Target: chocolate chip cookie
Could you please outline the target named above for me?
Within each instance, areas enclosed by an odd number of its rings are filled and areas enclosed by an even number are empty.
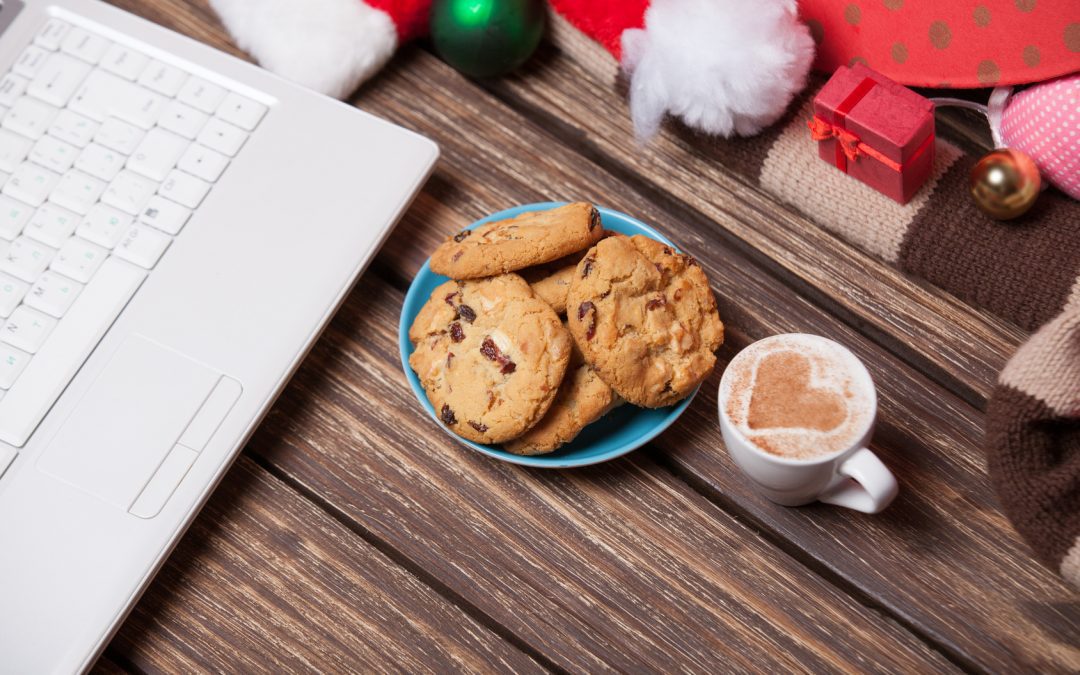
[[[460,436],[483,444],[500,443],[515,438],[537,423],[550,408],[565,372],[571,351],[571,338],[554,311],[534,294],[519,275],[507,274],[476,281],[449,281],[437,287],[410,327],[409,336],[415,348],[409,359],[441,421]]]
[[[527,212],[510,219],[488,223],[471,230],[465,230],[449,238],[437,248],[431,257],[430,264],[432,271],[456,279],[475,279],[501,274],[548,262],[592,246],[603,236],[600,214],[592,205],[579,202],[544,211]]]
[[[504,448],[511,453],[522,455],[536,455],[549,453],[570,442],[587,426],[601,417],[622,402],[609,387],[585,361],[583,354],[574,346],[567,372],[552,405],[545,416],[534,426],[522,435],[504,444]]]
[[[714,353],[723,341],[723,327],[717,311],[715,298],[703,272],[693,259],[645,236],[606,238],[591,249],[579,263],[569,289],[567,301],[568,326],[579,348],[601,377],[619,396],[636,405],[653,408],[670,405],[686,397],[713,369],[716,359]]]

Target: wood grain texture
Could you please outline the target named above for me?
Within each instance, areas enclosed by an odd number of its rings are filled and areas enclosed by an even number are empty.
[[[1054,600],[1069,592],[1059,579],[1036,563],[996,507],[978,445],[983,417],[978,411],[866,337],[824,311],[734,249],[694,227],[671,227],[686,222],[603,170],[587,164],[572,151],[478,92],[462,95],[466,83],[426,54],[414,52],[402,56],[403,64],[362,94],[366,105],[401,124],[429,130],[444,147],[444,159],[433,182],[379,258],[379,268],[410,278],[436,243],[471,220],[507,204],[565,196],[618,205],[667,231],[702,261],[719,296],[721,314],[729,328],[728,355],[751,340],[778,332],[805,331],[831,336],[854,348],[869,364],[881,390],[882,422],[876,449],[895,467],[906,492],[901,504],[919,504],[884,532],[877,520],[827,509],[843,527],[819,537],[799,537],[800,528],[816,527],[805,515],[765,504],[749,491],[724,453],[714,419],[716,378],[707,386],[712,404],[692,406],[693,421],[694,442],[680,469],[710,488],[718,500],[738,495],[739,504],[825,568],[836,571],[876,600],[945,642],[962,661],[1000,665],[1074,663],[1080,655],[1070,644],[1077,608],[1055,606]],[[942,608],[939,598],[959,587],[970,591],[977,602]],[[938,546],[910,545],[913,535],[932,526],[941,533]],[[403,92],[423,90],[433,107],[418,109]],[[912,556],[905,566],[896,566],[901,555]],[[1040,605],[1040,612],[1029,612],[1031,602]]]
[[[397,360],[396,317],[403,293],[375,277],[368,277],[350,297],[251,444],[250,450],[298,481],[509,630],[557,666],[576,671],[629,670],[714,672],[720,669],[842,670],[872,668],[948,668],[950,664],[891,622],[860,606],[705,500],[645,456],[570,472],[531,470],[492,461],[452,442],[416,405]]]
[[[142,672],[293,672],[366,670],[438,673],[450,671],[491,672],[543,672],[539,664],[490,631],[252,461],[243,457],[229,473],[107,650],[109,655]]]
[[[552,42],[523,74],[480,89],[417,47],[404,50],[389,69],[357,94],[353,103],[437,139],[445,152],[437,172],[248,449],[309,501],[316,523],[331,513],[356,540],[364,536],[464,611],[549,665],[576,670],[626,669],[946,670],[957,664],[972,670],[1080,669],[1080,609],[1059,579],[1035,564],[997,509],[985,477],[978,444],[984,395],[1021,332],[854,250],[724,169],[722,158],[703,154],[689,137],[669,131],[645,150],[634,147],[609,57],[558,22]],[[403,383],[394,335],[402,288],[439,240],[474,219],[518,202],[584,199],[620,208],[659,226],[702,261],[718,294],[729,337],[722,361],[750,341],[777,332],[802,329],[840,339],[867,361],[879,383],[883,412],[874,448],[896,472],[904,488],[899,502],[880,517],[866,517],[830,507],[778,508],[753,495],[723,451],[714,419],[717,372],[682,420],[651,447],[623,461],[581,471],[548,474],[497,464],[454,445],[424,416]],[[231,603],[169,606],[168,614],[144,600],[114,645],[117,654],[138,653],[140,668],[168,670],[183,657],[183,635],[195,635],[209,654],[229,656],[232,650],[261,649],[230,615]],[[204,567],[188,536],[158,582],[160,593],[214,597],[240,572],[231,564]],[[232,49],[202,0],[122,0],[116,3],[213,45]],[[259,534],[259,519],[286,519],[268,502],[253,497],[258,520],[224,507],[215,517],[235,521],[235,540]],[[327,627],[280,618],[274,648],[291,649]],[[284,555],[282,572],[272,583],[249,571],[248,594],[307,579],[299,563]],[[339,566],[340,549],[328,545],[317,564]],[[318,542],[323,536],[303,518],[294,529]],[[221,535],[210,528],[207,547]]]

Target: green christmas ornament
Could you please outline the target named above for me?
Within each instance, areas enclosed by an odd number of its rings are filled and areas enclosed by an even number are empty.
[[[535,50],[542,36],[546,19],[546,3],[541,0],[435,0],[432,5],[430,27],[433,44],[438,54],[454,68],[471,77],[491,77],[508,73],[524,63]]]

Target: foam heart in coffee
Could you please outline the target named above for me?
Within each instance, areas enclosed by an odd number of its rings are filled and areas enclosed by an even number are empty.
[[[844,451],[858,443],[872,425],[876,403],[871,379],[859,360],[837,343],[812,335],[792,334],[771,337],[752,344],[737,355],[729,365],[721,384],[721,398],[723,409],[733,426],[753,445],[766,453],[797,460],[810,460]]]
[[[793,351],[781,351],[766,355],[759,361],[751,394],[746,424],[752,429],[759,430],[778,428],[815,430],[821,432],[827,432],[839,427],[847,418],[847,405],[843,393],[823,388],[816,388],[811,385],[811,362],[805,355]]]

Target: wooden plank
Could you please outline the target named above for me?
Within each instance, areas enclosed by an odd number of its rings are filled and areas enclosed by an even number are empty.
[[[1004,667],[1032,664],[1071,664],[1080,659],[1080,652],[1069,646],[1076,615],[1056,600],[1069,592],[1058,578],[1037,564],[998,510],[984,471],[979,443],[982,414],[850,326],[840,322],[734,248],[695,227],[671,227],[686,222],[581,157],[532,125],[502,108],[425,54],[414,51],[364,95],[364,103],[382,115],[433,135],[444,147],[444,159],[433,181],[378,260],[378,268],[407,281],[439,240],[477,217],[510,204],[547,198],[586,199],[615,205],[660,226],[698,256],[712,280],[729,333],[726,357],[753,339],[780,332],[805,331],[831,336],[852,347],[872,367],[881,395],[881,427],[875,448],[896,468],[906,494],[893,512],[877,519],[826,509],[838,528],[817,534],[818,525],[803,512],[767,506],[749,492],[721,449],[711,392],[691,408],[692,420],[668,433],[674,439],[680,429],[690,430],[688,452],[675,455],[679,469],[720,502],[743,511],[823,568],[836,574],[928,636],[941,640],[960,660]],[[971,590],[970,603],[942,603],[957,587]],[[430,105],[415,106],[414,91],[423,91]],[[918,535],[933,536],[933,547]]]
[[[319,670],[389,672],[505,671],[542,672],[544,668],[451,603],[249,459],[242,457],[228,474],[109,647],[109,656],[142,672],[295,672]]]
[[[634,670],[715,672],[719,670],[950,669],[950,663],[890,621],[865,608],[776,549],[643,456],[571,472],[531,470],[491,461],[452,442],[418,407],[400,371],[395,337],[401,292],[371,274],[362,281],[291,383],[249,448],[372,533],[561,667],[576,671]]]
[[[614,60],[601,48],[559,18],[551,30],[554,46],[534,65],[519,75],[485,84],[496,95],[528,113],[547,128],[606,168],[632,175],[632,184],[676,211],[695,228],[718,240],[736,240],[781,273],[800,291],[828,304],[847,321],[870,333],[911,364],[926,370],[980,408],[1007,358],[1025,335],[1019,328],[965,304],[937,288],[916,282],[824,231],[790,207],[778,207],[772,197],[725,167],[724,144],[705,145],[687,134],[666,130],[644,147],[634,142],[626,104],[613,86],[618,74]]]

